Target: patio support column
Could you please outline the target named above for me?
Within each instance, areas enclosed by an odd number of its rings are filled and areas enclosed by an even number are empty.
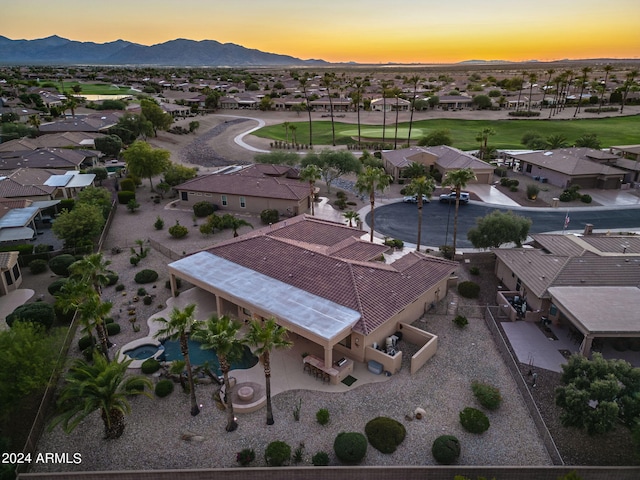
[[[171,274],[170,277],[170,283],[171,293],[172,297],[176,297],[176,293],[177,289],[176,279],[175,275]]]
[[[581,344],[580,349],[580,354],[586,357],[588,357],[591,352],[592,343],[594,338],[592,334],[586,334]]]
[[[329,345],[324,347],[324,364],[326,368],[331,368],[333,363],[332,358],[332,351],[333,345]]]

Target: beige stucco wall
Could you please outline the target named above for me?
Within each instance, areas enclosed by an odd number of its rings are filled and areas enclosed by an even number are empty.
[[[436,354],[438,346],[438,337],[435,335],[413,326],[402,322],[399,326],[399,330],[403,333],[403,339],[413,344],[421,346],[421,348],[411,357],[410,370],[412,375],[416,372],[431,358]]]
[[[218,206],[220,210],[229,211],[254,213],[258,214],[266,209],[275,209],[282,215],[297,215],[303,213],[308,213],[310,209],[309,197],[298,200],[288,200],[260,197],[244,196],[245,207],[241,206],[241,195],[226,195],[227,200],[226,205],[223,205],[222,194],[217,194],[198,192],[187,192],[187,200],[182,200],[182,190],[178,194],[181,200],[181,204],[188,208],[199,202],[204,201],[210,202]]]

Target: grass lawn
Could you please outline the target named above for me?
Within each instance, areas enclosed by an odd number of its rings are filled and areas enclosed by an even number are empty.
[[[483,128],[491,128],[497,133],[489,138],[489,144],[500,149],[520,149],[524,148],[520,141],[523,135],[528,132],[537,132],[544,138],[555,134],[565,135],[570,145],[583,134],[595,133],[603,146],[633,144],[638,142],[637,131],[639,119],[635,116],[609,118],[570,120],[463,120],[441,119],[414,121],[411,135],[414,141],[434,130],[446,129],[450,131],[454,146],[463,150],[471,150],[480,147],[475,137]],[[357,125],[335,122],[336,144],[340,145],[356,143],[357,135]],[[331,121],[318,121],[312,123],[314,145],[331,145]],[[255,132],[254,135],[275,140],[285,140],[285,130],[281,124],[265,127]],[[296,127],[296,135],[298,143],[309,144],[309,134],[308,122],[288,122]],[[382,126],[362,125],[361,134],[363,138],[382,138]],[[405,144],[408,132],[408,123],[399,123],[398,140]],[[395,125],[387,125],[385,137],[387,143],[393,142]]]
[[[65,92],[69,91],[73,92],[73,86],[80,85],[82,90],[81,89],[80,95],[84,94],[89,95],[126,95],[139,93],[127,87],[119,87],[115,85],[103,83],[90,83],[68,82],[64,82],[63,84]],[[40,82],[43,83],[52,83],[50,82]],[[61,87],[58,83],[57,88]]]

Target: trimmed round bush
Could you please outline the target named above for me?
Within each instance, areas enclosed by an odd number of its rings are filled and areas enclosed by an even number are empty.
[[[53,282],[47,287],[47,291],[53,296],[54,296],[61,290],[68,280],[67,278],[59,278]]]
[[[68,267],[72,264],[77,260],[73,255],[67,254],[63,254],[52,258],[49,262],[48,265],[51,271],[57,275],[66,277],[70,275],[69,274]]]
[[[137,295],[139,296],[143,296],[147,295],[147,292],[145,288],[143,287],[139,287],[137,291]]]
[[[29,268],[32,274],[38,274],[43,273],[47,270],[48,266],[48,264],[46,260],[42,259],[34,259],[36,260],[32,260],[29,264]]]
[[[124,191],[135,192],[136,186],[134,180],[130,178],[125,178],[120,181],[120,190]]]
[[[6,322],[9,327],[11,327],[15,321],[24,321],[42,324],[48,330],[53,324],[55,320],[55,312],[53,306],[44,302],[34,302],[25,304],[18,307],[6,317]]]
[[[96,343],[94,338],[93,340],[92,337],[88,335],[81,337],[78,342],[78,346],[81,351],[83,351],[88,348],[92,345],[92,339],[94,343]]]
[[[135,200],[136,196],[135,192],[131,191],[122,190],[122,191],[117,192],[118,203],[120,204],[127,205],[131,200]]]
[[[498,388],[488,384],[477,382],[472,383],[472,390],[475,397],[482,406],[490,410],[496,410],[500,406],[502,399],[500,392]]]
[[[151,305],[152,301],[153,301],[153,297],[150,295],[146,295],[143,297],[143,301],[144,305]]]
[[[462,296],[466,298],[477,298],[479,294],[480,290],[480,286],[476,283],[471,281],[465,281],[458,284],[458,293]]]
[[[586,204],[592,203],[592,198],[591,196],[587,194],[583,194],[582,196],[581,194],[580,200],[584,203],[588,203]]]
[[[115,322],[115,321],[112,317],[108,317],[104,319],[104,323],[106,324],[110,324]]]
[[[435,440],[432,446],[432,455],[438,463],[446,465],[452,465],[458,458],[461,451],[460,442],[455,436],[449,435],[442,435]]]
[[[217,206],[210,202],[204,201],[194,203],[193,208],[194,215],[199,218],[207,217],[212,214],[217,210]]]
[[[339,459],[346,464],[358,464],[363,460],[366,455],[367,447],[368,443],[366,438],[363,434],[356,432],[340,432],[337,436],[334,442],[334,451]]]
[[[484,432],[489,428],[490,424],[489,420],[483,412],[477,409],[471,407],[467,407],[460,412],[459,416],[462,426],[468,431],[472,433],[480,434]]]
[[[260,216],[261,222],[266,225],[277,223],[279,220],[279,214],[278,210],[274,209],[266,209],[261,211]]]
[[[325,425],[329,422],[330,416],[329,412],[327,409],[323,408],[317,411],[316,415],[316,419],[319,424],[324,426]]]
[[[118,284],[117,286],[116,284],[115,290],[119,292],[123,291],[126,288],[124,284]]]
[[[158,277],[158,273],[154,270],[148,269],[144,269],[137,273],[134,278],[134,281],[139,284],[143,284],[150,283],[156,281]]]
[[[174,389],[174,385],[173,381],[166,379],[158,381],[155,387],[155,395],[161,398],[165,397],[172,393]]]
[[[321,451],[319,452],[318,452],[312,456],[312,464],[315,466],[328,466],[329,464],[329,455],[325,452]]]
[[[115,323],[107,323],[106,326],[107,334],[110,336],[118,334],[121,330],[121,326],[119,324]]]
[[[119,275],[115,272],[111,270],[109,270],[106,274],[107,282],[106,286],[111,286],[116,284],[117,283],[119,279]]]
[[[265,460],[268,466],[277,467],[282,466],[290,460],[291,456],[291,447],[286,443],[282,441],[274,441],[269,444],[266,449],[265,454]]]
[[[169,234],[174,238],[181,238],[185,237],[188,233],[188,229],[182,225],[176,224],[169,228]]]
[[[386,417],[377,417],[367,423],[365,427],[365,433],[370,444],[380,452],[389,454],[394,452],[404,439],[406,435],[406,430],[403,424],[393,419]]]
[[[152,374],[156,372],[160,369],[160,364],[157,360],[153,358],[150,358],[146,360],[141,364],[141,369],[142,373],[148,374]]]

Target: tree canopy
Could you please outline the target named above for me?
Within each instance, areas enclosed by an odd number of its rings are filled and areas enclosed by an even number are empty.
[[[149,178],[151,189],[153,189],[152,177],[160,174],[166,171],[171,164],[170,159],[170,152],[163,149],[154,149],[148,143],[141,141],[136,141],[125,151],[123,155],[127,164],[128,170],[135,176]]]
[[[173,117],[169,114],[163,111],[161,107],[154,101],[150,99],[141,99],[141,108],[143,116],[153,125],[154,136],[157,136],[157,130],[167,130],[173,122]]]
[[[338,178],[348,173],[359,173],[362,167],[361,163],[352,153],[344,151],[323,150],[320,154],[312,153],[307,154],[302,160],[301,164],[303,168],[311,164],[317,165],[320,169],[322,177],[327,186],[327,191],[330,192],[332,182]]]
[[[66,248],[73,248],[86,246],[92,244],[93,238],[99,235],[105,222],[105,219],[99,206],[83,203],[77,203],[71,211],[65,210],[58,216],[52,226],[52,230],[57,237],[62,239]]]
[[[517,215],[510,211],[506,212],[502,212],[498,210],[494,210],[487,215],[477,219],[476,226],[469,230],[467,236],[475,248],[497,248],[506,243],[515,243],[519,248],[526,239],[531,225],[531,220],[527,218]]]
[[[439,130],[435,130],[420,139],[418,143],[419,146],[432,146],[449,145],[449,146],[453,144],[451,137],[450,131],[446,129]]]
[[[139,137],[145,138],[154,134],[154,128],[152,122],[146,119],[144,115],[140,114],[129,114],[123,116],[119,119],[117,124],[109,129],[109,134],[118,136],[124,144],[128,145],[135,141]]]
[[[301,156],[296,153],[292,152],[280,151],[273,151],[268,153],[259,153],[254,156],[254,160],[256,163],[267,164],[287,165],[294,166],[300,162]]]
[[[195,168],[189,167],[174,163],[170,163],[170,164],[164,173],[164,182],[169,185],[173,187],[185,182],[190,179],[194,178],[197,174],[197,170]]]
[[[107,156],[114,157],[118,156],[122,148],[123,144],[122,140],[119,136],[115,135],[108,135],[103,137],[99,137],[95,139],[95,148]]]

